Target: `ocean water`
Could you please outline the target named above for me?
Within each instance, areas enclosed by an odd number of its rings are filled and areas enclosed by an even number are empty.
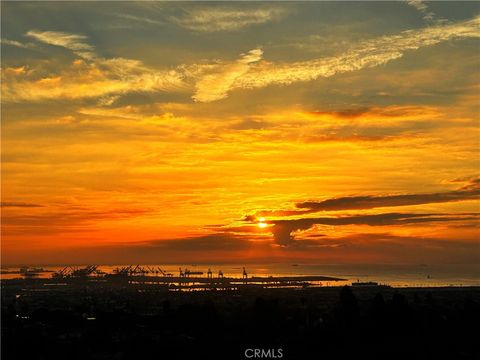
[[[249,276],[291,276],[314,275],[334,277],[344,279],[340,282],[323,282],[322,286],[335,286],[352,283],[358,281],[372,281],[396,287],[427,287],[450,286],[480,286],[480,264],[420,264],[416,265],[382,264],[349,265],[341,264],[297,264],[287,263],[277,264],[246,264],[245,268]],[[171,273],[175,276],[179,276],[179,268],[202,272],[207,276],[207,272],[210,268],[215,278],[221,269],[225,277],[242,277],[243,265],[233,264],[151,264],[147,265],[154,270],[160,268],[167,273]],[[9,279],[22,277],[18,272],[20,267],[2,267],[1,279]],[[53,272],[61,270],[64,266],[47,266],[40,266],[47,271],[39,273],[39,278],[50,278]],[[108,273],[116,269],[127,265],[100,265],[98,269]],[[81,264],[76,267],[83,267]]]

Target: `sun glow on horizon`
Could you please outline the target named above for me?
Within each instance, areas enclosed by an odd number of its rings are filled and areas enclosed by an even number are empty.
[[[257,224],[259,228],[266,228],[267,226],[266,222],[265,224],[265,219],[266,218],[263,217],[259,218],[259,220],[258,224]]]

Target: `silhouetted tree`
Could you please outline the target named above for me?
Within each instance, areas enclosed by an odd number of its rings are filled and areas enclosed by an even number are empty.
[[[358,316],[359,312],[358,303],[356,297],[349,286],[344,286],[340,292],[340,301],[338,309],[338,314],[344,325],[351,326]]]

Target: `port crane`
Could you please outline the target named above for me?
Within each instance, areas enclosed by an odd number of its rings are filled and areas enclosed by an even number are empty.
[[[245,267],[243,267],[243,273],[242,275],[243,279],[247,279],[248,277],[248,273],[246,271]]]
[[[88,277],[92,275],[103,275],[104,273],[100,270],[99,270],[97,265],[88,265],[87,267],[81,268],[74,266],[67,266],[60,270],[52,274],[52,278],[65,278],[69,277],[76,278],[81,278]]]

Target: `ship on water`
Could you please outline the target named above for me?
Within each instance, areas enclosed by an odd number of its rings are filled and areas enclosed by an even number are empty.
[[[39,275],[41,273],[46,271],[43,268],[39,267],[22,267],[19,269],[19,273],[23,276],[28,277],[35,277]]]

